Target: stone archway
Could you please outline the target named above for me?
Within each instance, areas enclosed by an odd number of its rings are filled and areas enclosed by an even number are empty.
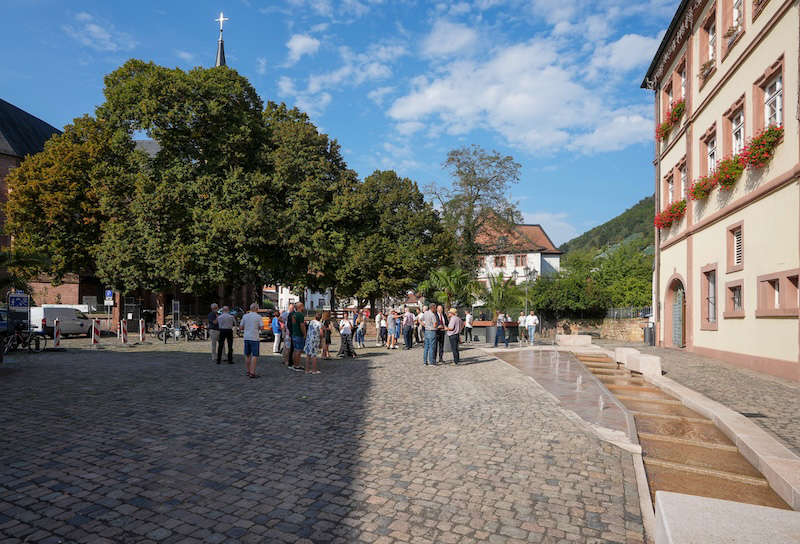
[[[669,347],[677,347],[682,348],[686,346],[687,331],[686,298],[685,282],[678,274],[674,274],[668,282],[664,300],[664,318],[663,345]]]

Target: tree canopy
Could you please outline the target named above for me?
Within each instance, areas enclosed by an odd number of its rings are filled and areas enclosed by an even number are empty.
[[[479,146],[473,145],[451,150],[443,166],[450,172],[452,179],[451,187],[443,188],[433,186],[428,189],[440,203],[444,224],[457,236],[457,250],[464,265],[471,269],[475,267],[480,248],[477,242],[479,233],[491,223],[496,227],[503,227],[522,220],[515,203],[510,200],[510,188],[518,182],[520,165],[510,156],[504,156],[495,151],[488,152]]]

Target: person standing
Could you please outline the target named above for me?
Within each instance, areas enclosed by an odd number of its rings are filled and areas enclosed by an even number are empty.
[[[403,315],[402,326],[403,324],[403,333],[405,344],[405,350],[412,350],[412,338],[414,322],[414,317],[409,308],[407,306]]]
[[[419,344],[423,343],[423,333],[422,316],[422,312],[421,308],[418,308],[415,318],[414,325],[414,336],[415,344]]]
[[[331,336],[332,332],[331,317],[330,311],[324,311],[322,314],[321,329],[322,355],[324,360],[330,360],[330,355],[329,350],[331,343]]]
[[[532,309],[526,321],[528,333],[528,338],[531,345],[535,344],[535,336],[536,330],[539,324],[539,320],[535,313]]]
[[[518,340],[521,346],[523,342],[523,339],[527,340],[527,317],[523,311],[521,311],[518,320],[517,324],[518,330]]]
[[[351,357],[355,358],[357,356],[352,344],[352,325],[351,321],[344,317],[339,324],[339,330],[341,338],[341,344],[338,356],[342,358],[347,357]]]
[[[231,314],[228,306],[223,306],[221,314],[217,318],[217,322],[219,329],[219,341],[218,345],[216,363],[221,365],[222,354],[226,341],[228,346],[227,353],[227,360],[228,364],[233,364],[233,329],[235,325],[235,317]]]
[[[396,310],[392,309],[389,314],[387,320],[388,336],[388,340],[387,349],[396,349],[396,344],[397,336],[396,329],[399,324],[398,321],[398,316]]]
[[[381,346],[387,345],[388,340],[387,317],[383,313],[379,313],[376,319],[380,319],[379,325],[380,333]]]
[[[256,373],[256,365],[259,354],[260,342],[260,331],[263,325],[262,317],[257,313],[258,307],[258,303],[251,303],[250,310],[242,318],[239,327],[243,332],[244,348],[247,376],[252,379],[260,377]]]
[[[454,364],[458,365],[460,362],[459,346],[461,327],[462,329],[462,320],[458,317],[456,309],[452,308],[448,311],[449,319],[446,329],[448,339],[453,357]]]
[[[465,326],[464,328],[465,342],[471,343],[473,339],[472,333],[473,325],[473,316],[470,310],[467,310],[464,321]]]
[[[366,348],[365,342],[366,328],[366,315],[362,312],[360,312],[357,319],[357,325],[356,329],[357,343],[359,348]]]
[[[306,355],[305,370],[305,374],[320,374],[318,367],[318,360],[320,344],[322,340],[322,325],[320,320],[322,316],[321,312],[317,312],[312,320],[308,325],[305,341],[304,351]]]
[[[211,359],[212,361],[216,360],[217,349],[219,337],[219,329],[217,321],[218,315],[218,306],[216,303],[212,303],[210,307],[210,311],[207,317],[209,335],[211,342]]]
[[[437,328],[437,345],[439,362],[443,362],[443,356],[446,331],[448,320],[442,305],[437,305],[437,317],[440,325]]]
[[[282,330],[283,342],[284,360],[283,364],[288,367],[292,367],[293,349],[293,345],[291,336],[290,319],[291,314],[293,314],[295,309],[294,302],[288,305],[287,311],[281,314]]]
[[[273,353],[277,354],[280,353],[281,341],[281,329],[279,316],[279,312],[275,311],[272,318],[271,323],[271,328],[274,336],[273,349]]]
[[[289,315],[293,351],[292,358],[292,364],[291,368],[296,371],[303,371],[300,361],[300,358],[305,346],[306,326],[303,311],[305,305],[301,302],[295,303],[295,311]]]
[[[422,321],[424,332],[424,338],[423,361],[425,366],[436,364],[436,349],[438,320],[435,313],[430,310],[428,306],[423,307]]]
[[[507,349],[509,346],[509,341],[507,335],[505,334],[505,330],[508,321],[508,317],[502,311],[498,313],[496,319],[496,332],[494,344],[494,348],[498,347],[499,341],[503,341]]]

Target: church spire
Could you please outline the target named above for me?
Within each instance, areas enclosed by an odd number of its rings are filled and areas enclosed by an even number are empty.
[[[226,66],[225,55],[224,51],[223,28],[223,23],[230,19],[224,17],[223,12],[220,12],[219,18],[214,21],[219,22],[219,35],[215,66]]]

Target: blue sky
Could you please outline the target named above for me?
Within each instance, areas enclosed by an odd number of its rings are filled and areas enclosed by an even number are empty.
[[[522,166],[521,181],[512,192],[528,222],[540,222],[558,244],[613,217],[653,191],[652,93],[639,89],[643,74],[677,6],[678,0],[597,0],[477,0],[442,3],[405,0],[220,0],[111,2],[107,1],[0,0],[5,25],[0,40],[4,58],[0,66],[0,97],[59,127],[102,103],[103,76],[131,57],[183,68],[213,65],[216,48],[218,12],[226,12],[225,43],[228,64],[250,79],[264,100],[284,101],[308,111],[317,125],[341,143],[346,161],[363,177],[377,169],[392,169],[423,184],[448,182],[441,165],[449,149],[473,143],[513,155]]]

